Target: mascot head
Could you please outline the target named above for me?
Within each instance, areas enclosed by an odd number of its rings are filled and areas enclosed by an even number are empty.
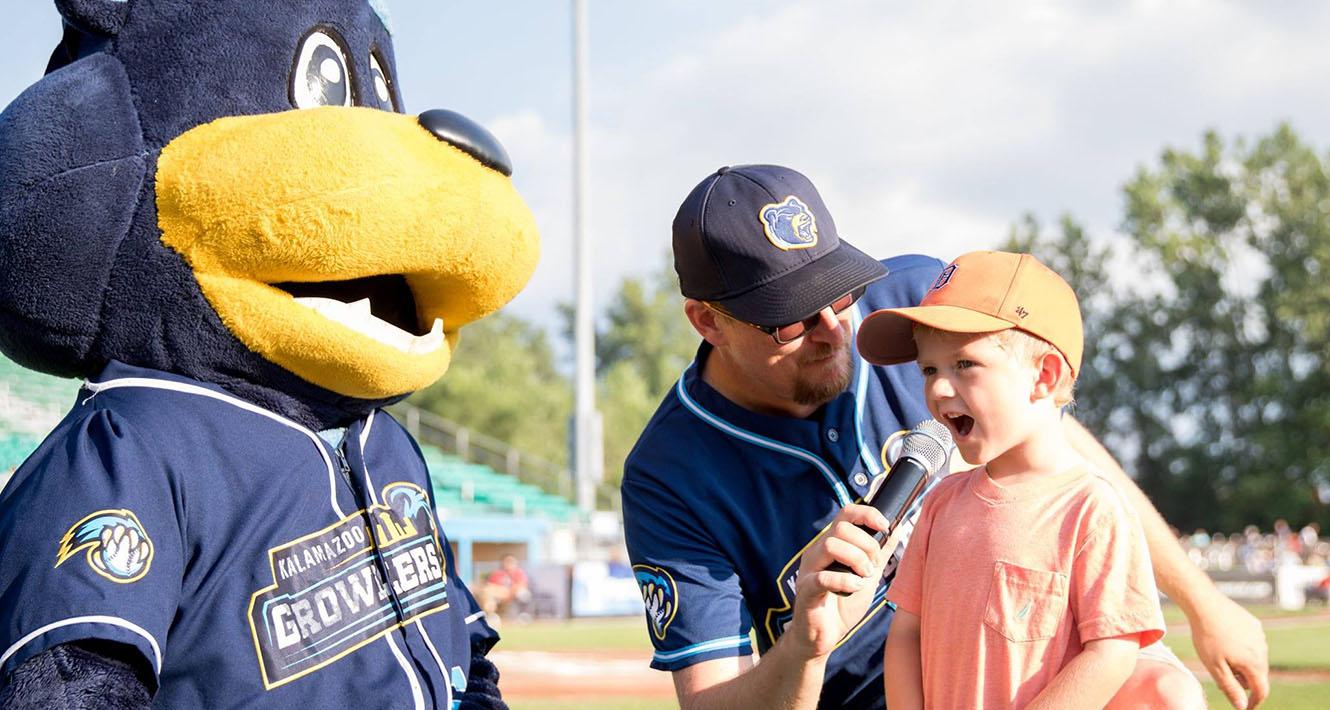
[[[386,13],[378,0],[57,0],[65,31],[44,76],[0,114],[0,349],[23,365],[60,375],[91,376],[112,359],[212,382],[304,422],[321,425],[347,419],[435,382],[446,370],[461,326],[498,308],[521,290],[534,268],[539,243],[531,214],[509,180],[509,157],[489,132],[459,114],[437,109],[414,115],[403,113]]]

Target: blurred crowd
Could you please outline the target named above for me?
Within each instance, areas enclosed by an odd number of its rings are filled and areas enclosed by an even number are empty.
[[[1273,531],[1262,532],[1256,525],[1249,525],[1240,533],[1225,534],[1220,532],[1212,533],[1199,529],[1189,535],[1180,535],[1179,541],[1193,562],[1203,570],[1218,571],[1242,570],[1255,575],[1269,574],[1282,565],[1299,565],[1322,567],[1330,565],[1330,538],[1321,538],[1319,525],[1311,523],[1295,531],[1285,520],[1276,520]]]

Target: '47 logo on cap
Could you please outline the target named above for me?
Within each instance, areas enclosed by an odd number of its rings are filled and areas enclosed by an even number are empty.
[[[795,196],[791,195],[786,197],[784,202],[768,204],[762,207],[759,213],[767,238],[777,247],[783,250],[800,249],[812,247],[817,244],[817,228],[814,216],[807,206]]]

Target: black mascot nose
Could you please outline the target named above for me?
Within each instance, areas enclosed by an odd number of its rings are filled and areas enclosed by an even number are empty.
[[[418,118],[419,123],[438,138],[462,150],[476,159],[484,165],[507,176],[511,176],[512,170],[510,158],[500,142],[488,130],[465,116],[452,111],[441,109],[433,109],[421,113]]]

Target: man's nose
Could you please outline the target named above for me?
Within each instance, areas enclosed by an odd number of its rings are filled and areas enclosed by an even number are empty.
[[[844,340],[847,327],[840,321],[840,317],[829,307],[825,307],[817,314],[818,320],[815,326],[806,331],[805,339],[827,344],[838,345]]]
[[[502,145],[493,134],[477,123],[459,113],[442,109],[432,109],[418,115],[418,122],[439,139],[452,145],[472,156],[483,165],[506,176],[511,176],[512,172],[511,160]]]

